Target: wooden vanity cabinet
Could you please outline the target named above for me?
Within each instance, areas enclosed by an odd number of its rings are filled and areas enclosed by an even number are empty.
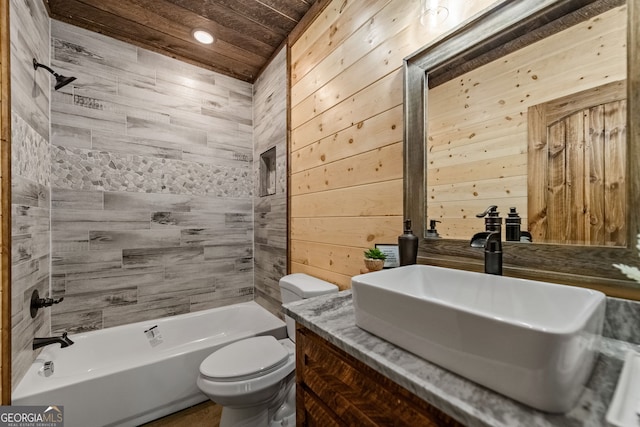
[[[408,391],[299,324],[296,331],[296,343],[297,425],[326,427],[334,426],[463,426],[458,422]]]

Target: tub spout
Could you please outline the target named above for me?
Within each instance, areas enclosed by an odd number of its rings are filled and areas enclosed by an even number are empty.
[[[61,348],[65,348],[75,343],[67,337],[67,332],[65,332],[61,336],[38,338],[34,338],[33,343],[33,350],[52,344],[58,343],[61,344]]]

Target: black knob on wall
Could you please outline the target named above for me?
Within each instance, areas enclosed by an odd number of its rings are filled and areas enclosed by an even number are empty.
[[[47,298],[40,298],[39,293],[36,288],[32,293],[31,297],[30,308],[30,312],[31,318],[35,318],[39,309],[44,307],[48,307],[58,303],[62,302],[64,298],[57,299]]]

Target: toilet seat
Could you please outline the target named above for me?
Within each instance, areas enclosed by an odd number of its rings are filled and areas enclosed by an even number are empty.
[[[200,373],[207,378],[214,381],[240,381],[262,376],[274,371],[285,365],[289,356],[289,352],[272,336],[259,336],[241,340],[228,345],[214,352],[203,361],[200,367]]]

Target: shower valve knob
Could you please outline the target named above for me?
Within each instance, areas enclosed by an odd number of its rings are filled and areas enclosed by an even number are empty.
[[[40,298],[39,294],[37,289],[32,292],[30,306],[30,310],[31,318],[35,318],[35,317],[39,308],[48,307],[61,302],[65,299],[62,297],[58,299],[48,298]]]

